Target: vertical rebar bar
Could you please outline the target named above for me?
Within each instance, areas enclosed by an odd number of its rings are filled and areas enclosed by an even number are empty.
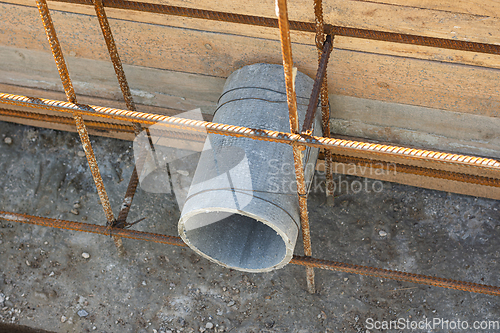
[[[70,103],[77,103],[76,95],[73,87],[65,61],[62,52],[47,4],[45,0],[36,0],[37,5],[45,30],[51,49],[67,98]],[[81,115],[77,111],[73,111],[73,115],[82,144],[97,190],[108,224],[112,224],[115,219],[111,207],[108,196],[106,192],[100,172],[92,147],[85,124]]]
[[[290,123],[290,131],[295,134],[299,133],[299,123],[297,111],[297,103],[295,91],[295,75],[294,70],[288,16],[286,0],[276,0],[276,8],[279,24],[280,36],[285,80]],[[303,152],[304,148],[293,144],[293,152],[300,212],[302,236],[305,256],[312,256],[308,211],[307,206],[307,192],[305,184],[303,162]],[[315,293],[314,274],[314,269],[308,266],[306,269],[308,292]]]
[[[318,50],[318,64],[320,64],[321,60],[322,51],[325,40],[323,13],[322,0],[314,0],[315,23],[316,33],[315,39]],[[323,137],[330,137],[330,114],[329,101],[328,88],[327,73],[325,73],[321,88],[322,123],[323,133]],[[327,204],[333,205],[334,192],[333,181],[333,164],[332,155],[330,150],[325,150],[325,166],[326,180],[325,189]],[[332,47],[333,49],[334,36],[332,36]]]
[[[132,111],[136,111],[136,107],[129,87],[123,67],[113,36],[102,1],[103,0],[93,0],[95,10],[101,29],[117,78],[119,84],[128,110]],[[133,201],[139,180],[137,170],[137,166],[134,167],[120,211],[117,219],[111,227],[124,227]],[[113,238],[117,247],[122,254],[125,252],[120,238],[115,236]],[[133,123],[135,135],[138,136],[142,129],[140,123]]]

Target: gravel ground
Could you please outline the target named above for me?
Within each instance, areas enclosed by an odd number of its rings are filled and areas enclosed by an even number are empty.
[[[500,310],[498,297],[316,269],[317,294],[307,294],[303,267],[291,265],[271,273],[252,274],[224,269],[200,257],[188,249],[132,240],[123,240],[127,255],[119,256],[110,237],[0,221],[0,321],[55,332],[376,332],[375,321],[399,320],[404,323],[442,320],[441,325],[416,329],[390,329],[384,331],[453,332],[499,332],[500,329],[473,330],[472,326],[476,321],[481,325],[498,323]],[[314,257],[456,279],[491,285],[500,285],[498,270],[500,226],[499,201],[445,193],[384,182],[367,181],[368,188],[381,191],[353,193],[351,185],[366,180],[348,176],[335,176],[337,183],[343,183],[336,195],[333,207],[325,204],[321,175],[317,175],[317,185],[309,199]],[[0,122],[0,210],[100,224],[104,224],[105,218],[76,134],[34,128]],[[131,142],[91,137],[108,192],[116,215],[133,168]],[[139,189],[130,214],[130,222],[146,216],[134,229],[176,235],[179,210],[173,195],[147,193]],[[470,326],[467,330],[456,329],[453,323],[464,326],[464,321]],[[295,252],[302,254],[300,241]],[[3,324],[0,331],[12,331]]]

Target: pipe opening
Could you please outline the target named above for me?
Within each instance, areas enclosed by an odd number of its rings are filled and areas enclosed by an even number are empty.
[[[230,268],[250,270],[257,270],[268,269],[282,262],[287,252],[285,243],[281,236],[272,228],[258,220],[248,216],[221,211],[201,212],[193,215],[185,221],[184,227],[185,237],[196,250]]]

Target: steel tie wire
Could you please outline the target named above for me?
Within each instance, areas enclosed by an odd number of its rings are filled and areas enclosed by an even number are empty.
[[[496,296],[500,296],[500,287],[449,279],[384,269],[326,260],[294,255],[290,263],[307,267],[350,273],[421,284],[490,295]],[[128,229],[114,228],[110,230],[105,226],[34,216],[10,212],[0,211],[0,219],[13,222],[57,228],[106,235],[112,234],[120,237],[138,240],[150,241],[162,244],[166,244],[185,247],[186,245],[180,237],[169,236],[161,234],[137,231]]]
[[[57,68],[69,103],[77,104],[76,96],[69,74],[62,52],[60,44],[49,11],[46,0],[36,0],[37,5],[45,30]],[[98,193],[108,223],[112,223],[114,220],[112,209],[103,182],[87,131],[85,124],[81,115],[76,108],[72,111],[76,125],[88,162]]]

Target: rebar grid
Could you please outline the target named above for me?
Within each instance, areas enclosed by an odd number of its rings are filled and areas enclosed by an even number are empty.
[[[290,133],[299,134],[299,120],[297,110],[297,99],[295,89],[295,81],[296,69],[293,65],[293,60],[290,35],[287,4],[287,0],[276,0],[276,7],[279,24],[280,38],[283,62],[287,101],[289,111]],[[308,257],[312,256],[312,252],[308,212],[307,201],[307,192],[304,174],[303,155],[304,148],[294,144],[292,144],[299,206],[304,255]],[[310,267],[306,268],[307,285],[309,293],[315,293],[314,269]],[[317,102],[317,96],[316,101],[312,102],[314,110]]]
[[[73,87],[60,45],[51,17],[46,0],[36,0],[37,5],[45,30],[58,71],[69,103],[77,103],[76,95]],[[91,144],[85,124],[81,115],[78,110],[74,110],[73,115],[82,144],[98,193],[107,220],[110,225],[115,220],[109,200]]]
[[[175,11],[169,14],[202,18],[250,24],[279,27],[280,33],[290,118],[291,133],[251,129],[242,127],[196,121],[182,122],[179,118],[154,115],[136,112],[126,80],[122,85],[121,73],[125,79],[122,66],[108,25],[106,30],[101,20],[105,15],[102,0],[93,0],[120,85],[130,111],[127,113],[121,110],[78,105],[46,2],[46,0],[36,0],[44,25],[69,103],[39,99],[37,100],[15,95],[0,94],[0,103],[38,107],[73,113],[94,180],[109,224],[115,221],[81,114],[99,115],[108,118],[121,118],[129,121],[135,118],[134,129],[137,134],[140,124],[150,124],[162,121],[173,127],[189,128],[194,130],[204,128],[208,133],[248,137],[255,139],[280,142],[291,144],[293,148],[304,245],[305,257],[294,257],[292,263],[307,266],[307,279],[309,292],[314,292],[314,267],[374,276],[494,295],[500,295],[500,288],[444,279],[347,264],[332,262],[311,258],[310,238],[307,208],[307,193],[305,188],[302,152],[305,146],[322,147],[327,148],[327,169],[330,150],[363,150],[376,156],[391,155],[413,159],[422,159],[499,170],[500,163],[494,160],[474,157],[352,141],[325,138],[299,134],[290,35],[289,29],[311,31],[311,23],[288,21],[286,0],[277,0],[278,20],[234,14],[188,9],[180,7],[136,3],[131,1],[107,0],[105,4],[118,4],[123,7],[150,8]],[[323,47],[321,32],[326,32],[338,35],[463,50],[487,53],[500,54],[500,46],[485,44],[352,28],[323,25],[322,19],[321,0],[315,0],[316,23],[313,27],[316,34],[316,45]],[[135,234],[131,238],[152,240],[163,237],[178,246],[178,237],[171,237],[115,228],[111,228],[111,235],[116,236]],[[0,212],[0,218],[12,218],[18,222],[31,223],[37,218],[25,215]],[[326,127],[325,120],[327,101],[326,78],[321,85],[323,123]],[[101,228],[109,229],[99,226],[87,227],[79,226],[80,231],[99,230],[90,232],[103,233]],[[53,220],[66,223],[66,228],[73,222]],[[69,0],[65,2],[77,3],[79,0]],[[131,101],[127,101],[126,89]]]
[[[364,266],[300,256],[295,255],[289,263],[308,267],[350,273],[408,282],[478,293],[496,296],[500,296],[500,287],[436,277]],[[104,226],[35,216],[0,211],[0,219],[13,222],[85,232],[109,236],[110,234],[124,238],[147,241],[184,247],[187,246],[180,237],[169,236],[161,234],[137,231],[128,229],[114,228],[109,229]]]

